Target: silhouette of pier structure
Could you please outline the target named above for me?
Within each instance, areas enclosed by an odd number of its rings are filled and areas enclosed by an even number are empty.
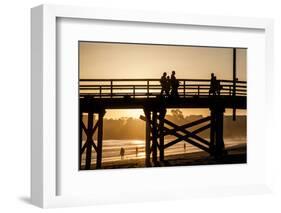
[[[246,109],[246,104],[247,88],[246,81],[238,81],[235,77],[234,80],[220,80],[220,90],[218,95],[209,94],[211,84],[210,79],[178,79],[180,84],[177,97],[168,96],[168,97],[160,95],[161,87],[159,79],[80,79],[80,142],[79,146],[80,154],[80,169],[82,169],[82,154],[86,151],[86,159],[84,169],[91,169],[92,152],[96,151],[96,161],[95,165],[97,169],[102,168],[103,123],[103,118],[107,109],[144,109],[144,116],[139,117],[146,122],[145,158],[146,166],[158,166],[165,161],[165,149],[182,141],[186,142],[208,153],[212,156],[217,159],[223,158],[226,153],[224,145],[223,128],[224,113],[226,108],[233,109],[233,119],[235,120],[235,109]],[[178,125],[164,118],[168,108],[205,108],[210,110],[210,116],[182,125]],[[208,141],[198,134],[209,129],[211,134]],[[165,144],[163,139],[168,135],[172,135],[177,138]],[[86,136],[86,142],[83,144],[82,131]],[[87,126],[83,120],[83,115],[87,117]],[[95,143],[93,135],[97,133],[96,141]]]

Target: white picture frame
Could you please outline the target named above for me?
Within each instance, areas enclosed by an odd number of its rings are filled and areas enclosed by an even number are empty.
[[[43,208],[50,207],[84,205],[89,205],[99,203],[107,203],[150,200],[157,200],[206,196],[237,194],[247,194],[269,192],[271,185],[270,181],[271,175],[269,168],[268,161],[265,161],[267,155],[262,157],[266,163],[261,169],[265,174],[264,178],[260,179],[252,184],[248,182],[243,183],[223,184],[216,186],[200,186],[199,182],[193,184],[195,188],[180,188],[171,186],[166,190],[163,191],[156,187],[153,190],[149,195],[145,195],[142,191],[139,195],[127,194],[134,191],[125,188],[122,195],[115,192],[110,194],[106,193],[90,196],[85,194],[73,195],[58,195],[58,176],[60,167],[56,165],[59,158],[57,148],[58,133],[57,130],[57,96],[58,88],[60,83],[57,78],[57,23],[58,18],[70,19],[89,20],[95,20],[142,23],[152,23],[157,25],[182,26],[219,27],[229,30],[236,29],[250,29],[263,31],[264,35],[265,47],[264,68],[262,68],[261,75],[267,76],[264,80],[266,94],[272,88],[273,76],[273,21],[269,19],[206,16],[200,15],[176,14],[171,13],[167,14],[154,13],[145,11],[126,11],[106,9],[77,7],[71,6],[42,5],[31,9],[31,39],[32,43],[31,47],[32,61],[31,65],[32,81],[31,95],[32,99],[31,108],[32,115],[31,122],[32,139],[31,148],[31,199],[32,203]],[[271,108],[273,101],[270,96],[265,96],[260,102],[265,102],[263,106],[260,106],[259,110],[263,110],[264,106]],[[161,172],[152,169],[149,174],[144,175],[161,175]],[[123,173],[127,173],[129,178],[135,171],[122,170]],[[176,173],[179,169],[182,173],[182,168],[172,168]],[[169,190],[173,196],[169,195],[163,196]],[[265,116],[267,124],[269,118]],[[141,173],[146,173],[143,169]],[[268,135],[268,126],[266,133]],[[75,185],[79,183],[71,183]]]

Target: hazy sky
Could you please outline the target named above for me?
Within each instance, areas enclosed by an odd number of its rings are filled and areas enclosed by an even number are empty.
[[[87,78],[99,79],[100,78],[125,78],[160,78],[163,72],[170,74],[171,70],[176,70],[176,78],[210,78],[210,74],[214,72],[218,79],[232,79],[232,57],[233,50],[230,48],[220,48],[181,46],[149,45],[129,44],[107,43],[81,42],[79,43],[80,79]],[[237,49],[237,77],[241,80],[246,80],[246,49]],[[123,111],[111,111],[107,113],[107,117],[130,116],[137,117],[141,110],[135,110],[127,112]],[[201,112],[205,115],[206,111],[194,110],[184,110],[186,114],[197,114]]]

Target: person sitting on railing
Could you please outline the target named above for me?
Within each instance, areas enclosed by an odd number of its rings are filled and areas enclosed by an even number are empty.
[[[166,79],[167,74],[168,73],[164,72],[160,80],[161,90],[160,95],[162,96],[165,91],[166,93],[166,89],[167,77]]]
[[[173,97],[177,97],[179,96],[178,92],[179,82],[176,78],[175,75],[176,74],[175,71],[172,71],[171,78],[171,88],[172,86],[171,95]]]

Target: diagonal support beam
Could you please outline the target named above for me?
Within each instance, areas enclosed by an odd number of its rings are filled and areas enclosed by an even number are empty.
[[[169,134],[177,137],[179,138],[169,143],[165,145],[164,144],[164,148],[167,148],[181,141],[185,141],[209,153],[210,152],[209,148],[204,146],[193,140],[189,139],[189,137],[196,137],[196,139],[209,146],[209,142],[202,138],[196,135],[195,134],[205,130],[209,128],[210,126],[210,124],[206,125],[197,129],[192,132],[190,132],[184,129],[184,133],[188,135],[182,135],[178,133],[175,131],[171,131],[166,127],[164,127],[164,133],[162,133],[166,135],[168,131],[169,133]],[[182,126],[184,126],[197,125],[201,123],[203,123],[210,120],[210,117],[206,117],[197,121],[192,122],[185,125]],[[178,127],[177,125],[171,122],[166,119],[164,119],[164,122],[173,127]],[[145,117],[141,115],[140,118],[142,120],[146,121],[146,119]]]
[[[97,152],[97,147],[95,143],[93,142],[95,141],[92,141],[92,145],[96,152]]]
[[[173,123],[172,122],[165,119],[164,122],[173,127],[175,129],[170,129],[166,128],[165,131],[164,133],[163,131],[164,136],[167,135],[173,135],[178,131],[180,131],[188,135],[188,137],[194,138],[195,139],[208,146],[211,144],[208,141],[201,137],[197,135],[196,134],[205,130],[209,128],[210,128],[211,124],[208,124],[193,131],[192,132],[185,129],[180,126],[177,125]],[[204,123],[205,122],[209,120],[209,117],[208,117],[204,119]],[[202,122],[202,119],[198,120],[201,122]],[[194,123],[196,122],[191,122]],[[184,124],[183,126],[185,126]],[[166,122],[167,121],[169,122]]]
[[[95,141],[89,142],[86,141],[81,149],[80,154],[82,155],[85,150],[86,149],[88,144],[86,143],[91,143],[93,147],[95,150],[96,151],[97,151],[97,147],[95,143],[93,142]]]
[[[174,133],[173,135],[179,138],[175,140],[170,142],[164,146],[166,147],[164,148],[167,148],[173,145],[174,145],[179,142],[184,141],[185,141],[203,150],[207,152],[210,152],[208,147],[206,147],[193,140],[189,138],[191,136],[189,135],[182,135],[178,133]]]
[[[196,139],[202,143],[209,146],[209,142],[201,137],[197,135],[196,134],[196,133],[187,130],[180,128],[176,128],[179,127],[175,124],[171,124],[174,128],[173,130],[169,129],[166,132],[165,130],[165,135],[173,135],[178,131],[180,131],[186,134],[187,135],[189,136],[187,137],[191,137],[195,139]],[[206,126],[209,126],[209,124],[205,126],[203,127],[205,128],[200,128],[200,130],[199,132],[197,128],[197,131],[195,130],[198,134],[201,131],[205,130]]]
[[[94,126],[94,113],[89,111],[88,116],[88,123],[87,128],[84,123],[82,118],[80,119],[81,121],[81,133],[84,131],[87,137],[87,139],[83,147],[79,146],[81,147],[80,152],[80,158],[85,151],[86,153],[86,157],[85,168],[86,170],[91,168],[92,152],[93,147],[97,154],[96,161],[96,167],[97,169],[101,168],[102,158],[102,146],[103,126],[103,117],[105,113],[105,110],[98,112],[99,117],[97,122],[96,122]],[[93,138],[94,134],[98,129],[97,138],[97,143],[96,145]],[[80,167],[81,165],[81,159],[80,161]]]
[[[88,170],[90,169],[91,163],[92,149],[92,145],[91,143],[93,139],[92,138],[92,134],[89,134],[92,132],[88,131],[91,130],[93,128],[94,118],[93,113],[88,113],[88,130],[86,133],[87,135],[87,139],[85,145],[86,143],[86,158],[85,169]]]
[[[98,127],[100,120],[97,121],[93,129],[87,129],[87,128],[84,123],[82,119],[81,123],[82,121],[82,128],[86,134],[88,138],[88,133],[90,138],[91,137],[92,137]]]
[[[92,138],[99,124],[99,122],[98,120],[93,129],[87,129],[82,119],[81,124],[82,124],[82,128],[86,134],[87,138],[86,142],[85,143],[81,149],[80,154],[81,154],[81,156],[87,147],[89,142],[92,145],[95,150],[96,151],[97,151],[97,147],[95,143],[94,142],[93,138]]]
[[[208,152],[209,154],[210,152],[209,148],[206,147],[188,138],[190,136],[186,135],[181,135],[177,133],[176,133],[174,134],[173,135],[179,138],[175,140],[171,142],[170,142],[163,147],[166,148],[167,148],[181,141],[185,141],[203,150],[204,151]]]
[[[211,117],[210,116],[203,118],[186,124],[185,124],[181,126],[177,126],[176,124],[176,126],[179,127],[182,131],[182,129],[186,129],[200,124],[211,120]],[[164,119],[164,122],[169,125],[171,126],[175,126],[175,125],[175,124],[170,121],[166,119]]]
[[[88,130],[85,125],[82,119],[81,122],[82,128],[87,135],[88,131]]]
[[[192,132],[192,133],[197,134],[205,130],[210,128],[211,126],[211,124],[208,124],[204,126],[197,129],[193,131]]]
[[[87,142],[86,141],[80,151],[81,156],[85,150],[87,146]]]

